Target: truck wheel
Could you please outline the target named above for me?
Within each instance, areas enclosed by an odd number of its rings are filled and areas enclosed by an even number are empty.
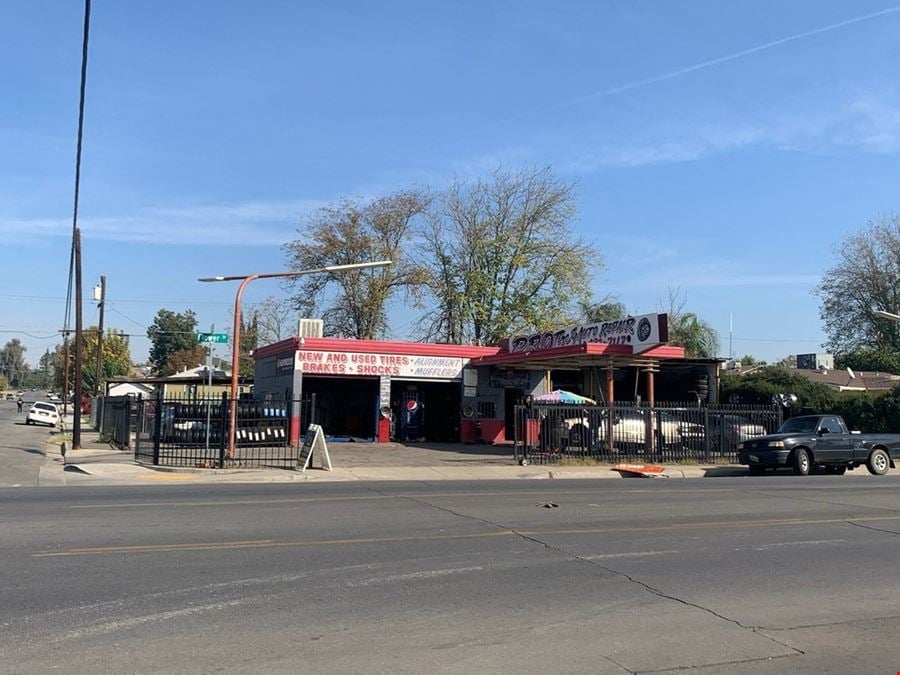
[[[886,452],[879,448],[874,450],[873,450],[868,459],[866,465],[869,472],[874,475],[883,475],[887,473],[890,464],[890,460]]]
[[[800,447],[799,449],[795,450],[793,456],[793,469],[795,474],[804,476],[810,473],[812,465],[808,451]]]

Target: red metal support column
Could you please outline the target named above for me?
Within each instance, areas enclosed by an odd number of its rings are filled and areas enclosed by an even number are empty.
[[[656,449],[656,440],[657,436],[655,432],[657,427],[657,421],[654,414],[655,398],[655,372],[652,366],[645,370],[647,378],[646,382],[647,386],[647,402],[649,411],[647,429],[647,436],[645,440],[645,446],[648,448],[651,455],[655,453]]]
[[[614,398],[615,394],[614,389],[614,367],[610,364],[606,370],[606,401],[608,406],[607,411],[607,443],[609,451],[613,452],[615,448],[614,430],[615,414],[613,406]]]

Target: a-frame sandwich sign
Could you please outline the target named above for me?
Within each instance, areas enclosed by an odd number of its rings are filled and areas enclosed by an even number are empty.
[[[329,454],[322,427],[316,424],[310,424],[304,436],[298,459],[298,464],[303,472],[310,468],[319,468],[331,471],[332,467]],[[320,465],[315,467],[315,461]]]

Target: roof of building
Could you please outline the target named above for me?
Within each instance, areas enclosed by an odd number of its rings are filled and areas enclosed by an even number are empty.
[[[474,358],[496,354],[500,347],[484,347],[480,346],[419,342],[363,340],[340,338],[329,338],[293,337],[276,343],[259,348],[253,353],[256,359],[264,358],[299,350],[342,352],[359,352],[377,354],[399,354],[415,356],[426,356],[468,358]]]
[[[667,359],[684,359],[684,348],[666,345],[659,345],[635,355],[630,345],[614,345],[606,343],[582,343],[577,344],[532,351],[507,352],[503,351],[473,359],[470,365],[495,365],[528,369],[569,368],[579,368],[597,364],[598,357],[605,357],[610,365],[643,365],[650,366]]]
[[[828,370],[820,368],[815,370],[810,369],[788,368],[791,374],[799,375],[811,381],[823,384],[839,391],[889,391],[900,383],[900,375],[888,373],[868,371],[850,371],[843,369]]]

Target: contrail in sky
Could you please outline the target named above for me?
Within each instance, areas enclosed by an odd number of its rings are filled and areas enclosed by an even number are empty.
[[[900,11],[900,6],[895,6],[875,12],[855,17],[836,23],[805,31],[768,42],[730,54],[702,62],[663,74],[632,82],[570,100],[566,105],[577,104],[606,97],[659,82],[675,78],[710,67],[731,61],[787,43],[799,40]]]

